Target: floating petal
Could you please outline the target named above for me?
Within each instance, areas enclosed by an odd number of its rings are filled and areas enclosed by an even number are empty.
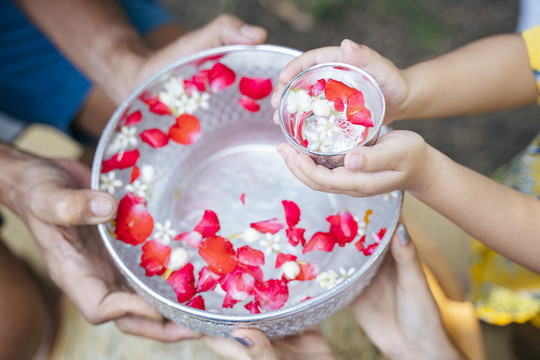
[[[143,131],[140,135],[141,140],[154,148],[160,148],[168,144],[169,139],[168,135],[159,129],[155,128],[153,129],[148,129]]]
[[[241,96],[238,101],[241,106],[245,109],[251,112],[256,112],[260,110],[260,105],[254,100],[246,96]]]
[[[104,173],[117,169],[125,169],[134,166],[137,162],[140,156],[139,150],[135,149],[134,150],[128,151],[114,155],[110,158],[104,161],[103,160],[101,172]]]
[[[216,63],[209,72],[208,77],[210,88],[215,92],[222,90],[231,85],[235,82],[236,76],[233,70],[221,63]]]
[[[235,251],[232,244],[225,238],[218,236],[212,236],[203,241],[199,249],[199,254],[208,265],[209,270],[217,274],[227,274],[234,270],[237,264]]]
[[[273,219],[252,223],[251,222],[250,227],[262,233],[266,233],[275,234],[284,228],[284,225],[277,218],[273,218]]]
[[[268,96],[272,91],[273,87],[272,82],[270,78],[254,78],[242,77],[239,82],[239,87],[240,93],[251,98],[256,100],[264,98]]]
[[[215,212],[209,210],[205,210],[203,217],[199,223],[195,226],[194,231],[199,232],[202,236],[204,238],[208,237],[213,236],[220,230],[220,226],[218,218]]]
[[[170,258],[171,250],[169,246],[162,244],[156,240],[152,240],[145,243],[142,247],[142,253],[140,265],[145,268],[146,272],[146,276],[161,275],[165,272],[168,263]]]
[[[176,124],[170,127],[169,131],[169,135],[170,139],[180,144],[184,145],[188,145],[192,144],[197,141],[200,137],[202,133],[201,125],[198,118],[193,115],[189,114],[183,114],[176,118]]]
[[[183,268],[172,273],[166,281],[171,285],[177,296],[178,302],[183,303],[192,299],[196,295],[196,291],[194,281],[195,281],[193,272],[194,268],[192,264],[188,262]]]
[[[136,196],[128,192],[120,201],[118,205],[118,209],[116,219],[116,223],[115,234],[118,239],[129,244],[137,245],[145,241],[152,234],[154,227],[154,221],[150,213],[148,211],[144,199]]]
[[[283,200],[282,202],[283,208],[284,206],[285,216],[286,222],[289,227],[293,227],[297,225],[300,220],[301,211],[297,204],[295,202],[288,200]]]
[[[312,237],[306,245],[303,250],[303,254],[316,250],[321,251],[330,252],[333,250],[335,243],[335,238],[332,233],[316,232]]]
[[[247,245],[237,248],[237,260],[241,263],[250,266],[260,266],[264,265],[265,261],[265,257],[263,252],[259,250],[253,248]]]

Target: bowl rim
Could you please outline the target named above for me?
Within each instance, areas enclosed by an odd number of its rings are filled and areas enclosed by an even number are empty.
[[[390,239],[398,224],[403,200],[403,192],[400,192],[400,204],[395,210],[398,214],[391,214],[396,217],[395,224],[388,228],[381,241],[381,245],[353,275],[346,280],[308,300],[272,311],[257,314],[241,315],[218,313],[197,309],[174,301],[158,293],[138,277],[122,260],[112,243],[112,239],[109,234],[105,223],[97,225],[102,240],[114,263],[126,277],[148,296],[163,306],[171,308],[181,313],[206,321],[235,324],[248,323],[257,323],[266,320],[274,320],[291,316],[300,312],[306,308],[318,305],[339,294],[352,282],[358,280],[373,263],[386,254],[386,249],[389,245]],[[299,50],[277,45],[265,44],[263,45],[228,45],[205,50],[183,57],[156,72],[139,85],[118,107],[111,117],[101,136],[93,159],[91,179],[91,189],[99,191],[99,177],[101,173],[101,165],[106,148],[120,118],[131,102],[139,96],[142,91],[159,78],[174,69],[198,59],[215,55],[246,51],[258,51],[275,52],[286,55],[291,55],[291,60],[303,53]]]

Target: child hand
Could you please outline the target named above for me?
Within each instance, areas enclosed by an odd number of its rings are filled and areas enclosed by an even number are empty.
[[[386,115],[383,123],[387,124],[401,116],[405,106],[405,102],[409,92],[409,88],[407,83],[400,70],[389,60],[383,57],[369,47],[357,44],[347,39],[343,40],[340,47],[329,47],[321,48],[309,51],[299,56],[290,62],[280,74],[278,84],[271,99],[272,106],[277,109],[281,95],[288,82],[290,82],[297,74],[310,67],[317,64],[331,62],[340,62],[347,63],[362,68],[374,77],[379,84],[385,97],[386,103]],[[276,111],[274,114],[274,122],[279,123],[279,118]]]
[[[359,147],[352,150],[345,156],[345,165],[331,170],[321,165],[317,165],[308,155],[298,152],[288,144],[278,144],[278,151],[284,159],[291,172],[301,181],[314,190],[332,193],[341,193],[356,197],[364,197],[377,195],[396,190],[406,190],[413,191],[425,189],[432,182],[437,171],[436,167],[441,163],[434,157],[437,152],[427,145],[421,136],[413,132],[407,131],[392,131],[381,137],[373,147]]]

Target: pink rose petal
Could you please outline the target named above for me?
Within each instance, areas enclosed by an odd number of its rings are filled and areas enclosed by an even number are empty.
[[[141,140],[154,148],[160,148],[168,144],[169,139],[168,135],[159,129],[155,128],[153,129],[148,129],[143,131],[140,135]]]
[[[272,82],[270,78],[256,78],[242,77],[239,82],[239,87],[240,93],[250,98],[257,100],[267,97],[272,91],[273,87]]]
[[[193,266],[191,263],[187,263],[184,267],[172,273],[166,281],[171,285],[177,296],[178,303],[183,303],[191,299],[196,295],[196,291],[194,283]]]

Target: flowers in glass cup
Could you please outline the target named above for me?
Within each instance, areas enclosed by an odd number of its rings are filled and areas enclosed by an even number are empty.
[[[368,133],[368,129],[374,126],[370,110],[366,106],[364,96],[361,91],[331,78],[326,79],[322,78],[317,80],[314,84],[307,86],[301,82],[297,85],[290,88],[286,96],[286,109],[289,115],[291,123],[292,135],[298,143],[311,151],[325,154],[338,153],[351,149],[363,141]]]

